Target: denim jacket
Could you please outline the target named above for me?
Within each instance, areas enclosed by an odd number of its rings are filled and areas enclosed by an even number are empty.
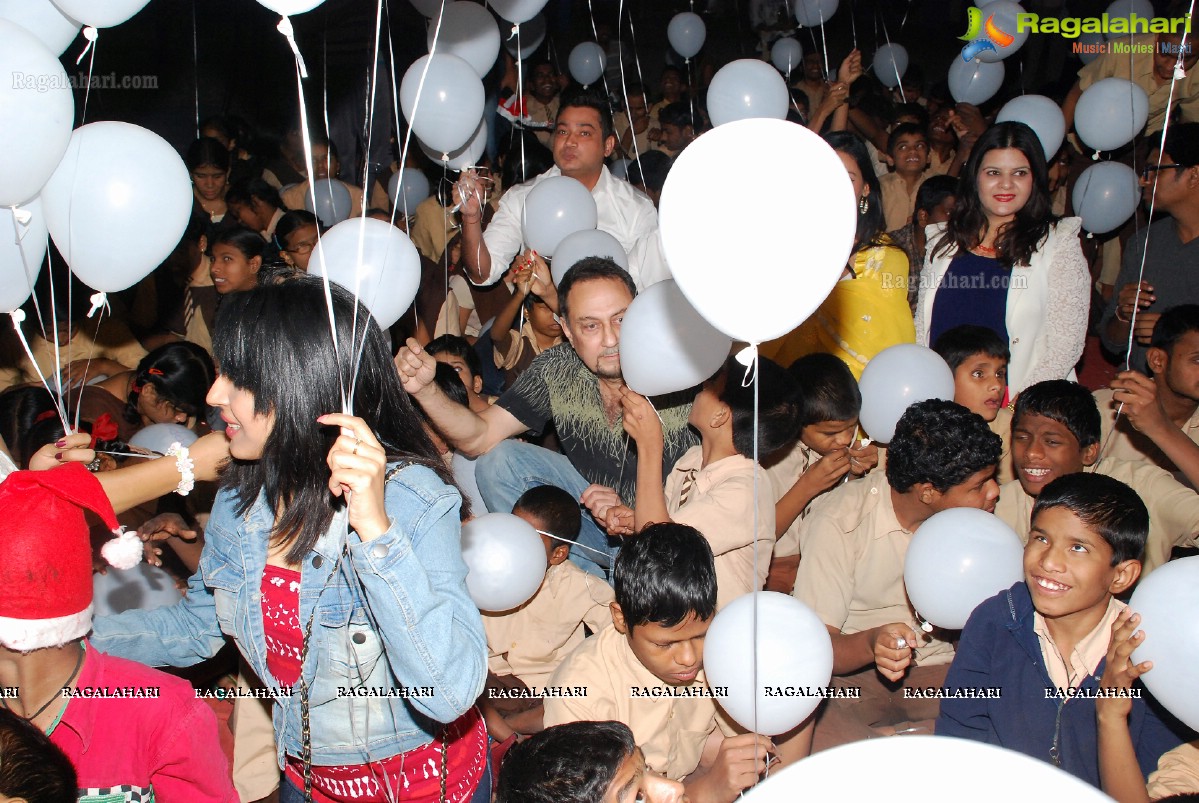
[[[301,675],[308,684],[313,764],[357,764],[393,756],[428,743],[439,733],[440,723],[452,722],[470,708],[484,687],[487,650],[480,615],[467,594],[460,547],[459,494],[426,467],[411,465],[389,471],[384,501],[392,526],[379,538],[363,544],[352,530],[347,537],[343,511],[301,565],[300,626],[312,625],[309,650]],[[175,605],[150,611],[137,610],[96,619],[91,643],[101,651],[152,665],[189,666],[212,656],[223,646],[225,634],[232,636],[251,667],[272,689],[281,688],[267,668],[260,589],[274,517],[262,496],[243,517],[236,516],[236,493],[222,489],[212,510],[198,572],[190,580],[186,597]],[[274,706],[274,726],[280,767],[288,755],[301,757],[301,708],[298,682],[293,693]]]

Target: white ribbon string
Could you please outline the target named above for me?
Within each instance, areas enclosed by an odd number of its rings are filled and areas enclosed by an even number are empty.
[[[537,533],[571,546],[586,550],[602,557],[607,561],[610,561],[610,555],[604,551],[593,548],[568,538],[562,537],[546,531],[540,530],[535,530]]]
[[[15,333],[25,352],[41,384],[54,400],[55,410],[64,429],[64,434],[69,435],[74,432],[69,423],[60,395],[55,393],[50,387],[47,379],[41,370],[26,339],[21,324],[26,318],[24,311],[19,309],[9,313]]]
[[[93,51],[95,43],[98,37],[98,32],[96,28],[92,26],[85,26],[82,31],[87,43],[84,48],[80,53],[76,60],[77,67],[89,52]]]
[[[305,62],[295,39],[294,28],[290,19],[288,16],[282,16],[276,28],[283,34],[287,42],[293,53],[300,76],[302,78],[306,79],[308,74]]]

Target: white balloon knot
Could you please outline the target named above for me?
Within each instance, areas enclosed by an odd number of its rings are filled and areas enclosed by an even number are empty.
[[[756,344],[751,344],[734,355],[736,360],[748,369],[742,383],[742,387],[747,387],[755,381],[758,369],[758,358],[759,360],[758,348]]]
[[[441,155],[441,161],[447,163],[450,161],[450,157],[448,153],[444,151]]]
[[[15,328],[26,319],[26,315],[24,311],[20,309],[18,309],[9,313]]]
[[[294,29],[289,17],[283,16],[277,26],[277,28],[285,37],[294,55],[301,78],[307,79],[308,75],[305,62],[301,54],[297,43],[294,36]]]
[[[1176,65],[1174,69],[1173,80],[1177,81],[1181,81],[1186,79],[1187,75],[1185,69],[1180,65]]]
[[[82,32],[84,36],[89,42],[93,42],[97,41],[98,35],[98,29],[92,26],[87,26],[83,28]]]
[[[520,28],[518,23],[512,26],[508,39],[510,40],[518,36]]]
[[[15,220],[21,227],[28,227],[28,226],[32,219],[32,212],[14,205],[10,209]]]
[[[1100,152],[1097,151],[1093,153],[1092,157],[1091,157],[1093,161],[1098,161],[1100,157]]]
[[[103,309],[110,311],[108,300],[105,292],[100,292],[93,294],[90,298],[91,306],[86,317],[90,319],[99,311]]]
[[[1094,237],[1093,233],[1089,232],[1088,232],[1086,236],[1087,239],[1093,239]]]

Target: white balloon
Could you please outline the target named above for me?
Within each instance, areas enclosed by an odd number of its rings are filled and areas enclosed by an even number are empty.
[[[325,0],[257,0],[262,6],[283,16],[288,16],[302,14],[312,10],[321,5]]]
[[[27,201],[36,195],[52,174],[67,149],[73,124],[74,106],[71,88],[65,71],[57,59],[36,36],[13,22],[0,19],[0,163],[0,206],[9,206]]]
[[[513,23],[523,23],[530,20],[539,13],[546,4],[546,0],[490,0],[490,5],[501,18]]]
[[[468,62],[480,77],[485,76],[494,65],[499,53],[500,33],[494,18],[485,8],[472,2],[460,0],[446,5],[439,28],[435,19],[430,22],[427,35],[427,46],[432,51],[437,37],[436,46],[438,51],[457,56]]]
[[[494,612],[511,610],[527,602],[538,590],[545,576],[547,562],[544,543],[531,524],[519,517],[509,513],[488,513],[463,524],[461,532],[462,557],[468,569],[466,584],[469,595],[480,610]]]
[[[876,442],[886,444],[893,438],[898,421],[911,404],[930,399],[953,400],[955,391],[953,372],[940,355],[926,347],[911,343],[891,346],[878,353],[866,365],[859,383],[862,401],[859,419],[864,430]]]
[[[707,96],[709,113],[713,126],[719,126],[732,121],[757,118],[785,119],[790,107],[790,96],[785,82],[780,74],[765,62],[755,59],[739,59],[726,64],[712,77]]]
[[[921,794],[922,803],[958,803],[964,789],[978,790],[972,798],[989,801],[1049,799],[1083,803],[1113,803],[1102,791],[1049,763],[1012,750],[971,740],[926,735],[906,735],[900,738],[882,738],[859,741],[817,753],[781,769],[746,793],[742,803],[795,803],[798,790],[834,791],[828,798],[846,802],[877,799],[880,779],[904,777],[915,768],[936,767],[938,781]]]
[[[857,202],[841,159],[818,135],[794,123],[766,118],[730,122],[702,135],[681,152],[667,177],[660,202],[659,223],[662,251],[682,292],[706,320],[731,337],[753,343],[765,342],[793,330],[823,302],[839,278],[852,250],[857,220]],[[761,175],[762,154],[787,154],[772,165],[770,186],[788,188],[783,192],[764,191]],[[780,259],[780,254],[794,253],[803,243],[803,260]],[[763,219],[786,221],[785,225],[762,227]]]
[[[872,65],[875,76],[885,87],[892,88],[899,86],[909,63],[909,57],[905,47],[896,43],[882,45],[876,52]]]
[[[683,295],[674,280],[665,280],[651,286],[636,297],[627,309],[621,325],[621,346],[620,361],[623,377],[629,388],[644,396],[657,396],[680,391],[696,386],[708,379],[723,365],[732,346],[732,340],[705,321]]]
[[[568,66],[571,76],[581,85],[588,86],[598,81],[602,76],[606,67],[606,55],[603,49],[595,42],[582,42],[574,47],[568,56]]]
[[[161,423],[149,425],[141,429],[128,441],[129,445],[164,455],[174,442],[184,447],[190,447],[198,438],[197,434],[185,426],[174,423]]]
[[[23,212],[28,213],[28,220],[24,224],[14,220],[14,209],[0,206],[0,313],[11,312],[20,307],[31,295],[46,253],[48,232],[40,197],[36,197],[18,207]]]
[[[73,132],[66,153],[41,193],[49,233],[69,267],[85,284],[101,292],[115,292],[132,286],[165,260],[176,248],[192,215],[193,197],[190,175],[178,153],[160,136],[144,128],[123,122],[107,121],[85,125]]]
[[[541,181],[527,194],[522,216],[524,242],[544,257],[553,257],[558,245],[569,235],[579,231],[595,229],[598,221],[598,213],[595,200],[590,191],[580,182],[568,176],[552,176]]]
[[[1109,151],[1118,149],[1129,143],[1144,127],[1148,119],[1149,105],[1148,95],[1143,88],[1129,80],[1120,78],[1107,78],[1096,82],[1084,90],[1076,105],[1074,122],[1076,131],[1083,142],[1098,151]]]
[[[1193,613],[1199,609],[1199,557],[1189,557],[1167,563],[1156,569],[1140,581],[1130,601],[1130,609],[1142,617],[1139,629],[1145,632],[1145,639],[1132,655],[1133,662],[1153,661],[1153,668],[1141,677],[1143,684],[1168,711],[1192,729],[1199,729],[1199,690],[1195,668],[1199,661],[1199,619]]]
[[[432,160],[451,170],[461,171],[477,165],[485,152],[487,141],[486,120],[481,120],[469,140],[464,145],[445,154],[436,151],[418,139],[418,143],[425,154]],[[443,155],[448,156],[446,160],[441,159]]]
[[[67,16],[83,24],[97,28],[110,28],[125,22],[137,13],[147,4],[148,0],[54,0],[54,4]]]
[[[1096,59],[1106,51],[1105,44],[1106,40],[1103,34],[1099,33],[1082,33],[1076,41],[1080,49],[1077,55],[1084,65],[1090,63]]]
[[[334,179],[319,179],[310,185],[304,196],[304,205],[306,210],[315,214],[323,226],[328,227],[335,225],[347,219],[352,211],[352,201],[349,189],[341,181]]]
[[[997,116],[996,122],[1016,121],[1024,123],[1033,129],[1041,143],[1047,161],[1052,160],[1064,140],[1065,132],[1065,119],[1060,107],[1050,98],[1040,95],[1023,95],[1013,99],[1004,105]]]
[[[466,144],[477,129],[484,110],[485,94],[481,79],[469,63],[454,55],[438,53],[419,57],[406,71],[400,87],[400,100],[404,115],[418,139],[434,149],[448,154]]]
[[[45,45],[52,54],[60,56],[77,36],[81,27],[80,22],[67,16],[49,0],[0,0],[0,19],[11,21],[26,29]]]
[[[514,58],[527,59],[532,56],[543,43],[547,32],[547,23],[543,14],[539,14],[519,26],[519,36],[504,33],[505,39],[505,48]],[[518,38],[520,43],[519,54],[517,50]]]
[[[582,259],[593,256],[606,257],[611,259],[628,271],[628,257],[619,241],[612,234],[596,229],[585,229],[568,234],[556,247],[550,264],[553,283],[558,286],[568,269]]]
[[[833,653],[830,634],[821,620],[804,604],[792,596],[770,591],[758,591],[738,597],[717,613],[704,640],[704,670],[710,687],[727,688],[728,695],[720,700],[720,705],[737,723],[748,730],[765,735],[778,735],[788,732],[804,721],[821,701],[818,689],[826,688],[832,675]],[[781,689],[799,694],[778,696],[775,692]]]
[[[836,12],[840,0],[795,0],[794,9],[795,15],[801,27],[815,27],[823,24]]]
[[[802,65],[803,49],[799,41],[792,37],[787,37],[776,40],[771,49],[771,63],[786,76]]]
[[[703,20],[699,15],[692,12],[680,12],[673,17],[668,25],[667,38],[672,48],[681,56],[688,59],[698,54],[702,48],[706,38],[706,27]]]
[[[1026,42],[1030,34],[1028,30],[1021,31],[1017,23],[1018,16],[1025,13],[1024,8],[1011,0],[993,0],[985,5],[983,13],[987,20],[987,24],[995,26],[1000,42],[988,35],[986,42],[991,46],[978,49],[976,58],[982,61],[991,63],[1001,61],[1019,50]]]
[[[1082,218],[1082,228],[1089,232],[1100,234],[1113,231],[1125,223],[1135,212],[1142,196],[1137,175],[1132,168],[1121,162],[1100,162],[1091,163],[1079,177],[1072,191],[1072,203],[1076,214]]]
[[[1127,19],[1134,14],[1141,19],[1150,20],[1155,16],[1155,10],[1150,0],[1115,0],[1107,8],[1105,12],[1109,18],[1109,31],[1106,35],[1109,41],[1129,34],[1110,33],[1111,21],[1118,18]]]
[[[399,319],[415,298],[420,281],[420,257],[415,247],[404,233],[388,222],[371,218],[356,217],[336,225],[321,237],[309,267],[311,273],[323,275],[356,295],[372,314],[382,329],[386,330]]]
[[[908,547],[904,561],[904,578],[908,596],[915,610],[927,621],[938,627],[953,630],[961,630],[978,604],[1023,580],[1023,544],[1016,532],[995,515],[979,509],[962,507],[944,510],[933,515],[919,526]]]
[[[430,196],[430,182],[423,172],[415,168],[404,168],[391,176],[388,185],[388,194],[393,207],[398,207],[401,213],[407,216],[413,215],[418,204]]]
[[[996,94],[1003,83],[1005,70],[1003,62],[981,62],[977,60],[965,61],[959,56],[955,56],[948,70],[948,83],[951,95],[958,103],[982,104]]]

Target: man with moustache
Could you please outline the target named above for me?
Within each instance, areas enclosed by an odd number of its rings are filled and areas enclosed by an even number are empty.
[[[411,338],[395,359],[404,385],[447,441],[466,455],[481,455],[475,471],[480,490],[489,510],[510,510],[526,489],[551,484],[572,493],[592,515],[584,517],[578,541],[584,548],[572,547],[571,560],[589,572],[606,578],[616,548],[601,524],[612,505],[634,505],[638,455],[623,431],[621,398],[622,378],[619,348],[621,322],[637,291],[631,276],[610,259],[591,256],[573,265],[558,285],[559,316],[567,342],[544,351],[490,409],[477,414],[447,398],[433,382],[435,361]],[[653,399],[664,428],[663,470],[667,473],[684,452],[699,441],[687,426],[693,391]],[[512,438],[523,433],[541,434],[552,424],[564,453],[553,452]]]

